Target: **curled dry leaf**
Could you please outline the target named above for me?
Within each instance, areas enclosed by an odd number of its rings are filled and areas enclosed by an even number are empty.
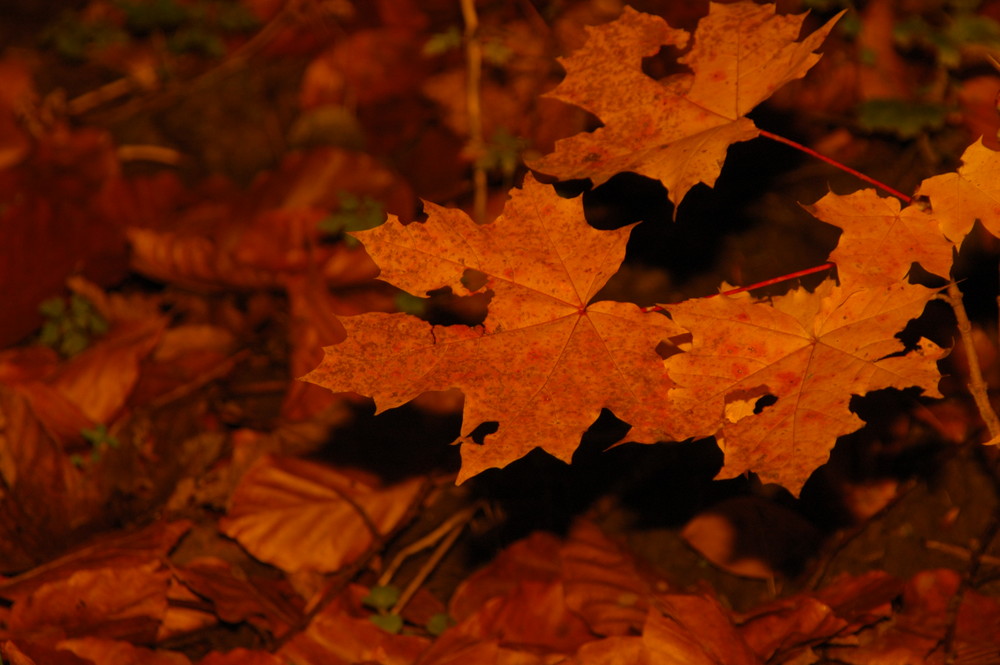
[[[227,515],[220,522],[220,529],[227,535],[237,540],[255,557],[289,572],[308,570],[331,572],[351,563],[396,526],[420,491],[423,482],[418,477],[387,487],[380,487],[375,482],[346,474],[330,467],[298,459],[266,456],[256,462],[243,476],[233,496]]]
[[[590,178],[597,186],[619,172],[631,171],[663,182],[676,206],[695,183],[715,184],[729,145],[757,137],[758,129],[745,115],[783,84],[803,76],[821,57],[814,53],[832,28],[836,18],[797,43],[804,16],[775,16],[775,6],[740,1],[733,4],[711,3],[709,15],[698,23],[691,49],[679,60],[692,70],[658,82],[642,72],[642,58],[654,55],[664,46],[686,47],[690,36],[686,31],[673,29],[663,19],[627,8],[617,20],[601,26],[587,28],[588,40],[583,48],[560,61],[567,73],[564,81],[547,95],[581,107],[597,116],[605,125],[589,134],[580,134],[557,142],[555,152],[528,164],[532,168],[564,179]]]

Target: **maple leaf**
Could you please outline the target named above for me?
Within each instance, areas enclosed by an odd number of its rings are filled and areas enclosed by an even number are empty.
[[[908,206],[902,210],[897,199],[879,197],[871,188],[843,196],[829,193],[813,205],[804,207],[814,216],[844,230],[839,242],[829,259],[837,264],[838,276],[842,285],[862,286],[896,282],[904,278],[909,271],[912,263],[917,262],[928,272],[945,277],[949,276],[953,260],[953,244],[944,236],[935,217],[915,206]]]
[[[1000,178],[996,177],[1000,170],[1000,153],[986,148],[981,139],[966,149],[962,157],[963,165],[956,172],[940,175],[924,180],[916,193],[920,196],[929,196],[933,215],[938,218],[943,232],[953,243],[960,244],[972,228],[975,220],[979,219],[987,230],[996,237],[1000,237]]]
[[[378,412],[400,405],[425,392],[459,388],[465,396],[461,441],[462,465],[459,482],[486,469],[505,466],[538,447],[568,462],[587,428],[605,407],[632,425],[628,440],[650,442],[667,438],[665,396],[672,385],[655,350],[657,345],[682,331],[665,316],[645,313],[632,303],[590,302],[622,262],[631,226],[613,231],[600,231],[588,226],[583,216],[582,199],[563,199],[528,175],[522,190],[513,190],[501,216],[491,224],[477,225],[463,212],[425,203],[429,220],[404,226],[395,216],[381,226],[354,234],[381,268],[380,278],[416,295],[447,286],[460,295],[471,293],[461,281],[468,269],[484,274],[493,298],[482,326],[434,326],[406,314],[373,313],[343,318],[348,340],[326,349],[323,363],[303,379],[339,392],[354,391],[374,398]],[[468,438],[475,428],[485,422],[499,422],[499,429],[478,445]]]
[[[785,83],[803,76],[821,57],[814,52],[832,28],[839,15],[800,42],[796,42],[805,15],[775,16],[775,6],[742,2],[730,4],[711,3],[708,16],[698,23],[691,50],[679,60],[693,70],[658,82],[642,72],[642,58],[654,55],[664,46],[685,47],[690,35],[685,31],[672,28],[663,19],[627,8],[615,22],[587,28],[588,40],[583,48],[560,61],[567,73],[563,82],[547,95],[581,107],[597,116],[605,125],[591,133],[575,135],[557,142],[555,152],[529,163],[530,168],[565,179],[590,178],[597,186],[619,172],[630,171],[662,181],[676,207],[691,187],[700,182],[713,186],[731,144],[757,137],[758,129],[745,115]]]
[[[753,301],[747,296],[719,297],[665,306],[675,321],[693,333],[692,349],[664,361],[672,378],[680,385],[670,393],[674,410],[685,413],[690,436],[716,435],[725,454],[722,477],[731,477],[752,469],[766,482],[778,482],[796,494],[811,472],[825,461],[837,438],[860,428],[864,423],[848,409],[851,397],[884,388],[922,387],[926,395],[939,396],[936,362],[945,352],[928,340],[920,340],[920,348],[903,355],[904,345],[895,336],[908,321],[918,316],[936,291],[903,282],[877,287],[850,290],[827,281],[813,294],[801,288],[774,299],[772,305]],[[771,395],[778,400],[753,416],[758,398]]]

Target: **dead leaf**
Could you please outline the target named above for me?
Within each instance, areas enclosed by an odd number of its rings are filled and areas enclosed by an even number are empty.
[[[937,218],[921,210],[916,206],[908,206],[901,210],[898,199],[879,197],[873,189],[866,189],[844,196],[829,193],[816,203],[804,208],[823,221],[844,229],[836,249],[830,254],[830,260],[836,264],[841,284],[856,287],[896,282],[905,278],[914,262],[918,263],[928,272],[945,278],[950,277],[954,246],[939,228]]]
[[[57,644],[57,648],[73,653],[82,658],[86,658],[96,664],[103,663],[118,665],[190,665],[191,661],[181,653],[172,651],[154,650],[137,646],[127,642],[104,639],[96,637],[82,637],[77,639],[63,640]]]
[[[694,334],[693,348],[664,361],[669,373],[681,385],[670,394],[676,409],[684,413],[688,436],[716,435],[726,457],[722,477],[732,477],[753,469],[764,482],[777,482],[796,494],[813,470],[824,462],[838,437],[860,428],[864,422],[849,410],[850,397],[889,387],[921,387],[927,396],[939,396],[937,362],[946,352],[927,340],[921,340],[919,349],[900,356],[905,347],[895,335],[912,319],[918,317],[935,292],[925,287],[899,282],[879,288],[848,290],[828,280],[812,294],[802,288],[772,299],[771,303],[755,302],[748,296],[722,296],[665,306],[674,319]],[[767,397],[777,398],[759,412],[734,422],[725,419],[727,403]]]
[[[584,222],[581,199],[562,199],[529,176],[522,190],[514,190],[502,214],[494,223],[478,226],[463,212],[424,203],[430,215],[426,222],[404,225],[394,218],[373,230],[355,233],[381,268],[380,278],[418,296],[446,286],[459,295],[492,291],[488,314],[482,326],[433,326],[406,314],[369,314],[341,318],[349,337],[344,343],[326,348],[323,364],[303,378],[338,392],[354,391],[374,398],[378,412],[400,405],[425,392],[458,388],[466,395],[461,436],[463,464],[458,483],[490,467],[502,467],[539,447],[568,463],[582,435],[605,407],[633,426],[627,439],[649,443],[669,437],[664,398],[671,385],[655,348],[679,330],[667,317],[644,313],[635,304],[590,301],[620,265],[631,226],[614,231],[597,231]],[[473,429],[488,421],[500,422],[499,429],[480,445],[469,439]],[[469,291],[462,281],[468,271],[486,275],[483,288]]]
[[[43,637],[47,639],[84,636],[129,640],[150,643],[155,639],[158,627],[167,609],[167,590],[169,571],[158,561],[151,561],[136,566],[78,570],[61,579],[40,584],[31,595],[14,602],[8,621],[9,629],[18,635]]]
[[[821,57],[814,53],[832,28],[836,18],[797,43],[804,16],[775,16],[775,6],[740,1],[733,4],[711,3],[709,15],[700,21],[693,36],[694,46],[679,60],[693,71],[656,82],[641,71],[641,58],[655,55],[663,46],[686,47],[690,33],[674,29],[661,19],[626,7],[617,21],[587,29],[588,39],[585,47],[560,61],[568,75],[548,96],[585,108],[605,124],[600,129],[557,141],[555,153],[528,163],[531,168],[565,179],[590,178],[597,186],[619,172],[631,171],[663,182],[675,206],[698,181],[713,186],[730,144],[755,138],[759,131],[745,115],[782,85],[804,75]]]
[[[427,638],[411,635],[393,635],[376,626],[361,607],[360,599],[367,594],[367,590],[353,584],[334,602],[329,604],[313,618],[306,630],[296,635],[277,652],[284,662],[294,662],[298,665],[326,665],[332,663],[348,663],[377,662],[381,665],[408,665],[413,664],[430,643]]]
[[[917,192],[917,196],[926,196],[930,198],[932,214],[938,219],[945,236],[959,246],[978,219],[991,234],[1000,238],[1000,180],[995,176],[1000,169],[1000,153],[986,148],[981,139],[969,147],[962,155],[962,165],[956,172],[936,176],[923,181]]]
[[[243,476],[233,496],[229,512],[218,524],[225,534],[237,540],[255,557],[291,573],[307,569],[323,572],[335,571],[350,563],[372,546],[376,539],[388,534],[405,514],[422,486],[421,478],[415,478],[383,489],[373,481],[346,474],[330,467],[298,459],[266,456],[256,462]]]

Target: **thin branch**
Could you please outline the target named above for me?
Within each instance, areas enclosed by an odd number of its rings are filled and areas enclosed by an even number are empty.
[[[977,353],[972,335],[972,327],[964,307],[961,291],[955,281],[948,284],[947,294],[944,298],[952,308],[956,317],[958,330],[965,350],[969,371],[969,383],[967,387],[975,402],[980,415],[987,426],[992,440],[996,440],[1000,435],[1000,419],[990,403],[988,393],[988,387],[983,377]]]
[[[877,180],[831,158],[821,154],[810,148],[802,144],[765,130],[760,130],[760,135],[790,146],[798,150],[827,163],[837,168],[877,187],[890,194],[899,198],[907,203],[913,201],[911,197]]]
[[[464,24],[464,35],[466,55],[466,105],[469,136],[468,150],[473,160],[473,183],[474,193],[473,218],[478,223],[484,223],[486,219],[486,207],[487,189],[486,172],[481,159],[484,147],[482,131],[481,90],[482,58],[482,45],[478,36],[478,18],[475,6],[475,0],[460,0]]]

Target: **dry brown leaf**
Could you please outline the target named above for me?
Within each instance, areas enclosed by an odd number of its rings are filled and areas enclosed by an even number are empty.
[[[61,579],[40,584],[30,595],[14,602],[8,621],[8,628],[13,634],[51,639],[86,636],[151,643],[155,639],[159,625],[166,611],[169,571],[158,561],[150,561],[136,566],[78,570]]]
[[[256,462],[243,476],[234,494],[227,514],[219,523],[220,529],[227,535],[237,540],[255,557],[289,572],[308,570],[332,572],[350,563],[372,546],[375,541],[391,531],[406,513],[422,486],[422,479],[415,478],[385,488],[357,475],[352,476],[330,467],[298,459],[266,456]],[[379,534],[371,533],[373,526]]]
[[[412,665],[430,643],[428,638],[411,635],[395,635],[378,628],[368,617],[366,611],[361,608],[360,599],[367,594],[367,590],[353,584],[344,594],[316,615],[305,630],[294,637],[277,652],[284,662],[293,662],[299,665],[324,665],[346,663],[376,662],[382,665]]]
[[[86,658],[96,664],[119,665],[190,665],[191,661],[187,657],[180,653],[172,651],[154,650],[137,646],[127,642],[111,640],[90,636],[60,641],[57,645],[58,649],[71,652],[82,658]]]

